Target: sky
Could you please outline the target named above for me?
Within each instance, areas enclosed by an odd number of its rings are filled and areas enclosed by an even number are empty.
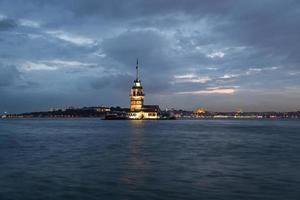
[[[300,109],[300,1],[294,0],[214,0],[122,0],[8,0],[0,0],[0,112],[16,113],[45,110],[70,106],[80,107],[85,106],[116,106],[129,107],[129,92],[135,77],[135,62],[139,59],[141,80],[146,94],[145,104],[158,104],[162,108],[171,108],[192,110],[199,106],[211,111],[233,111],[239,108],[245,111],[294,111]]]

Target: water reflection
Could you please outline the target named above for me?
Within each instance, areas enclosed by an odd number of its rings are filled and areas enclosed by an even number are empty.
[[[128,144],[129,153],[128,158],[126,165],[124,174],[121,179],[122,179],[123,184],[124,183],[132,189],[136,189],[144,183],[144,179],[147,173],[148,165],[147,166],[147,161],[145,160],[144,131],[144,122],[140,120],[134,120],[129,122],[131,126],[130,131],[130,140]]]

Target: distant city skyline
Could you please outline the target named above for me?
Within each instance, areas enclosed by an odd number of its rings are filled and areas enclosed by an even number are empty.
[[[139,57],[141,81],[146,92],[146,104],[158,104],[162,109],[169,108],[192,110],[199,106],[211,111],[234,111],[240,108],[244,111],[293,111],[300,110],[300,26],[300,2],[295,0],[214,1],[208,0],[181,1],[177,0],[151,1],[115,1],[81,0],[49,1],[21,0],[17,3],[9,0],[1,0],[0,8],[0,112],[18,113],[45,110],[54,107],[77,106],[95,106],[99,105],[129,107],[129,94],[135,75],[135,61]]]

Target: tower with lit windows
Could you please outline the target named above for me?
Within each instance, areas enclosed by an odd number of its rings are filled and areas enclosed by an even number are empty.
[[[139,78],[139,64],[137,59],[136,68],[136,78],[130,92],[130,111],[128,114],[128,118],[131,119],[158,119],[160,111],[159,106],[155,105],[144,105],[144,100],[145,94],[143,88],[141,84],[141,80]]]
[[[134,84],[131,89],[130,96],[130,111],[133,112],[137,112],[142,111],[143,106],[144,102],[144,96],[145,96],[141,82],[139,78],[139,70],[138,61],[137,59],[136,68],[136,79],[134,80]]]

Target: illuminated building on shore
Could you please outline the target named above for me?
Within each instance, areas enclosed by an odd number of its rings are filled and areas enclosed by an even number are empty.
[[[203,108],[201,107],[196,108],[193,112],[195,114],[199,114],[197,115],[201,114],[205,114],[206,112],[207,111]]]
[[[155,105],[144,105],[144,100],[145,94],[143,88],[141,84],[141,80],[139,78],[139,69],[138,62],[137,60],[136,69],[136,79],[134,80],[134,84],[131,89],[130,96],[130,111],[128,114],[129,119],[158,119],[160,111],[159,106]]]

